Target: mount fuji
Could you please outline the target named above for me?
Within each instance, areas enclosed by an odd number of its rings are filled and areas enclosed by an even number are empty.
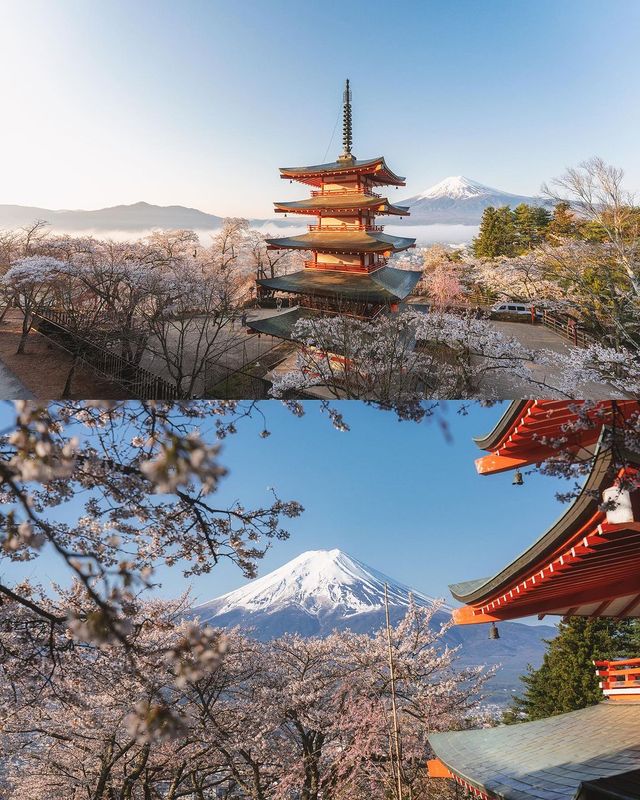
[[[411,597],[418,606],[429,607],[436,601],[433,597],[414,590],[337,549],[305,552],[278,569],[242,587],[193,608],[190,614],[217,627],[238,627],[258,639],[267,640],[289,633],[305,636],[325,636],[336,630],[349,630],[370,635],[384,624],[384,589],[387,584],[391,622],[395,624],[405,616]],[[460,646],[459,659],[461,666],[481,664],[501,664],[501,669],[490,683],[491,697],[496,702],[505,703],[518,684],[518,677],[525,672],[528,663],[539,666],[545,649],[544,639],[555,637],[555,627],[507,622],[499,624],[500,640],[488,640],[487,625],[454,627],[444,635],[447,646]],[[441,606],[432,619],[436,627],[450,620],[451,608]]]
[[[411,215],[406,224],[416,225],[441,224],[479,225],[484,209],[490,206],[497,207],[507,205],[513,208],[521,203],[540,206],[553,207],[552,201],[542,198],[514,194],[490,187],[463,176],[451,176],[420,193],[399,203],[410,207]]]

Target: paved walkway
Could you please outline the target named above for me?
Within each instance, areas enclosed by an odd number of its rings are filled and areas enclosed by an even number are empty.
[[[0,400],[15,399],[34,399],[34,396],[8,368],[0,360]]]
[[[498,321],[492,321],[492,325],[505,335],[517,340],[529,351],[547,350],[556,353],[566,354],[576,349],[575,346],[541,323],[535,324]],[[544,395],[544,387],[536,384],[541,383],[551,387],[557,385],[560,374],[560,368],[528,362],[533,378],[538,383],[530,383],[517,379],[505,372],[498,372],[492,376],[490,388],[496,391],[498,396],[505,399],[516,399],[524,397]],[[619,395],[607,384],[588,383],[576,388],[576,397],[595,399],[606,399]]]

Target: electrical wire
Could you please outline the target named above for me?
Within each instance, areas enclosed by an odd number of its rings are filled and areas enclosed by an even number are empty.
[[[330,140],[327,147],[323,158],[321,163],[325,163],[330,148],[333,142],[341,114],[341,109],[339,109],[333,129]]]

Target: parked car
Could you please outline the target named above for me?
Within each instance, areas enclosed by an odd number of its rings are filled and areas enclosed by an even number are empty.
[[[532,310],[532,305],[529,303],[521,303],[514,301],[502,301],[495,304],[491,307],[491,311],[496,313],[515,314],[531,316]],[[535,313],[536,317],[542,317],[543,315],[541,311],[535,308]]]

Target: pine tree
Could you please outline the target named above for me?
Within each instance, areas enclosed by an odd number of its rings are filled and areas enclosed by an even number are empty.
[[[553,214],[546,230],[546,236],[549,241],[553,243],[558,244],[560,240],[567,238],[574,238],[578,237],[579,226],[568,202],[562,201],[555,205]]]
[[[517,241],[516,245],[518,253],[523,253],[537,246],[543,241],[546,229],[551,221],[551,216],[547,209],[539,206],[534,206],[522,203],[517,206],[513,212],[513,220],[514,226],[517,236]]]
[[[489,259],[501,256],[511,256],[515,254],[516,250],[517,234],[515,226],[513,213],[508,206],[497,208],[489,207],[484,210],[478,235],[473,241],[473,250],[476,257]]]
[[[639,657],[640,651],[640,625],[637,620],[619,620],[607,618],[572,617],[558,625],[558,637],[547,641],[547,649],[541,666],[537,670],[529,666],[527,673],[520,678],[525,688],[521,695],[515,697],[510,707],[503,716],[503,721],[507,723],[539,719],[594,705],[602,699],[593,660]]]

